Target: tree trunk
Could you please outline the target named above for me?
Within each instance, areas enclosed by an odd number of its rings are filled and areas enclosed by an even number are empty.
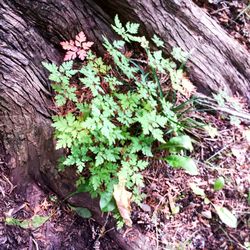
[[[58,173],[56,169],[57,161],[60,152],[54,151],[54,143],[50,117],[53,113],[50,88],[46,73],[41,64],[43,60],[59,63],[63,60],[63,52],[59,45],[60,41],[67,40],[73,37],[82,30],[86,33],[89,39],[95,42],[95,49],[98,53],[102,53],[103,49],[101,45],[102,35],[112,38],[116,36],[110,28],[114,14],[119,13],[121,20],[141,22],[145,36],[151,36],[154,32],[165,41],[166,47],[165,53],[169,53],[172,46],[178,46],[189,52],[193,50],[188,65],[191,78],[200,91],[209,94],[212,89],[224,88],[233,93],[239,92],[250,100],[250,58],[248,52],[229,36],[209,17],[199,8],[190,1],[183,1],[171,0],[165,1],[141,0],[91,0],[44,0],[40,1],[26,0],[6,0],[0,2],[0,114],[1,118],[0,131],[0,152],[5,151],[6,160],[13,173],[13,178],[20,191],[24,192],[30,181],[34,180],[43,187],[47,186],[62,197],[66,196],[74,190],[73,172]],[[147,238],[139,233],[135,228],[125,237],[115,230],[109,231],[123,249],[153,249],[153,243],[149,244]],[[90,209],[98,223],[103,224],[105,219],[100,213],[97,200],[91,200],[87,194],[82,194],[80,198],[75,197],[70,200],[71,204],[82,205]],[[133,242],[130,235],[137,236]],[[112,223],[108,226],[112,227]]]

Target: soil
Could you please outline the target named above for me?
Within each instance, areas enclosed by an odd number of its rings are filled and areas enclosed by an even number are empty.
[[[144,192],[147,196],[141,207],[134,205],[132,218],[134,224],[139,226],[143,233],[157,243],[158,249],[247,249],[246,245],[250,240],[250,225],[248,197],[250,188],[250,175],[249,171],[250,161],[250,143],[246,138],[244,133],[250,128],[244,122],[239,126],[230,125],[228,117],[218,113],[214,115],[199,112],[198,118],[205,123],[210,124],[217,128],[218,134],[213,139],[199,129],[192,129],[191,133],[196,140],[193,157],[199,162],[199,176],[189,176],[181,170],[173,170],[161,161],[154,161],[147,170],[143,173],[146,185]],[[120,249],[107,234],[102,234],[100,226],[92,219],[84,219],[73,212],[68,205],[58,200],[53,193],[44,193],[35,183],[31,183],[26,191],[26,195],[17,192],[16,188],[11,182],[10,171],[6,166],[4,156],[0,154],[0,249],[53,249],[57,250],[104,249]],[[250,24],[248,14],[241,12],[247,7],[248,1],[213,1],[193,0],[213,17],[233,36],[250,51]],[[213,206],[191,190],[190,183],[194,183],[205,191],[206,196],[213,204],[222,205],[234,213],[238,219],[238,225],[236,229],[229,228],[222,223],[215,211]],[[48,220],[37,228],[23,229],[19,226],[8,225],[5,223],[6,217],[16,218],[20,220],[30,219],[34,214],[42,216],[49,216]],[[222,190],[216,192],[212,189],[214,181],[218,176],[223,176],[225,180],[225,185]]]
[[[30,183],[25,192],[19,193],[9,179],[10,173],[8,169],[0,157],[0,219],[0,249],[3,250],[36,250],[40,249],[49,250],[75,250],[84,249],[88,250],[99,249],[104,250],[113,249],[117,250],[120,248],[109,237],[101,233],[101,227],[95,223],[92,219],[87,220],[82,218],[73,212],[68,205],[59,201],[53,193],[45,193],[34,183]],[[18,226],[9,225],[5,222],[7,217],[12,218],[16,218],[22,221],[30,218],[34,215],[45,216],[49,216],[49,219],[43,224],[37,228],[32,227],[25,229]]]
[[[245,246],[250,239],[250,230],[249,226],[250,220],[250,209],[247,199],[249,194],[250,182],[250,175],[249,171],[250,161],[250,143],[246,141],[242,135],[242,131],[246,128],[242,125],[239,127],[231,126],[223,117],[205,114],[199,114],[205,124],[211,124],[219,130],[219,135],[213,139],[198,130],[192,130],[193,136],[197,141],[192,157],[198,160],[199,170],[199,176],[191,176],[179,170],[172,169],[163,162],[152,162],[151,167],[144,172],[144,177],[146,181],[146,186],[144,191],[147,195],[143,205],[136,210],[133,214],[134,222],[140,226],[144,233],[158,241],[159,249],[246,249]],[[238,224],[237,229],[233,229],[226,226],[220,220],[212,204],[220,205],[226,207],[236,215],[238,219]],[[194,194],[190,187],[190,183],[194,183],[199,187],[203,189],[207,198],[212,202],[208,204],[201,196]],[[213,183],[219,176],[223,176],[225,180],[225,185],[221,191],[214,191]]]
[[[231,0],[193,0],[195,3],[204,9],[210,15],[224,27],[227,32],[242,44],[243,44],[246,49],[250,50],[250,2],[247,0],[237,0],[239,1]]]

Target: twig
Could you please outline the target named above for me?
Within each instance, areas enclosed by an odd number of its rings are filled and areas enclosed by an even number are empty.
[[[10,195],[16,186],[13,185],[8,178],[4,175],[3,176],[6,181],[7,181],[10,186],[10,190],[9,193]]]
[[[234,143],[234,140],[232,140],[228,143],[230,144],[228,144],[222,148],[214,154],[211,156],[206,160],[204,161],[207,162],[213,158],[217,155],[219,154],[229,147]],[[239,140],[243,139],[243,137],[239,137],[241,138]]]
[[[230,146],[231,146],[231,145],[233,141],[230,142],[230,143],[222,148],[211,156],[206,160],[205,161],[205,162],[209,161],[213,158],[218,155]]]
[[[246,250],[249,250],[239,242],[234,236],[230,235],[220,226],[220,228],[228,239],[230,240],[228,241],[232,241],[236,243],[241,247]]]
[[[246,13],[249,9],[250,11],[250,4],[248,4],[248,6],[239,13],[235,19],[236,21],[241,15],[245,14],[249,17],[250,16]]]
[[[39,250],[39,247],[37,242],[32,238],[32,240],[36,248],[36,250]]]
[[[222,8],[211,12],[210,14],[212,15],[217,14],[217,13],[227,9],[230,9],[228,8],[230,7],[226,6]]]
[[[134,58],[130,58],[130,60],[142,63],[147,64],[148,62],[144,60]]]
[[[105,229],[108,222],[109,217],[110,213],[108,213],[106,217],[105,222],[100,231],[100,235],[99,235],[98,239],[102,237],[106,232],[106,230]]]
[[[4,190],[0,185],[0,190],[2,194],[3,198],[5,198],[5,194]]]
[[[165,202],[166,198],[166,197],[168,194],[168,193],[166,194],[162,197],[161,198],[154,210],[153,215],[153,222],[155,226],[156,240],[156,250],[159,250],[159,240],[158,229],[157,216],[157,212],[160,205],[164,202]]]
[[[244,112],[240,112],[227,107],[222,107],[216,104],[213,99],[210,98],[202,95],[200,94],[198,94],[198,96],[199,98],[195,101],[199,104],[203,106],[205,106],[214,109],[214,110],[223,112],[231,115],[236,116],[243,119],[249,123],[250,123],[250,114]]]

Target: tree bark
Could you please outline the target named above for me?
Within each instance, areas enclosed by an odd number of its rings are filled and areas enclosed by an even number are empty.
[[[111,39],[115,37],[110,25],[115,14],[119,14],[122,20],[142,23],[143,32],[147,37],[155,33],[163,39],[166,45],[165,52],[169,52],[173,46],[178,46],[189,52],[193,49],[188,65],[191,78],[201,92],[209,93],[219,88],[224,88],[233,93],[238,92],[250,99],[250,58],[248,52],[222,30],[217,23],[210,18],[190,1],[183,1],[171,0],[165,1],[155,0],[111,0],[42,0],[38,1],[28,0],[6,0],[0,2],[0,115],[1,119],[0,130],[0,152],[5,151],[6,159],[12,171],[14,181],[23,193],[30,181],[34,180],[43,187],[47,186],[62,197],[66,196],[74,190],[74,176],[73,172],[58,173],[56,169],[57,160],[60,153],[54,150],[53,132],[50,125],[53,112],[53,104],[51,100],[51,92],[47,75],[41,64],[43,60],[61,63],[64,55],[58,42],[72,38],[82,29],[87,35],[88,39],[95,42],[95,50],[99,53],[104,53],[101,44],[103,34]],[[114,230],[110,231],[112,235],[119,243],[122,249],[153,249],[153,244],[137,230],[133,229],[126,237]],[[89,208],[98,222],[103,225],[105,219],[100,212],[97,200],[91,200],[87,194],[83,194],[79,197],[71,198],[70,203]],[[135,240],[131,240],[130,234],[136,235]]]

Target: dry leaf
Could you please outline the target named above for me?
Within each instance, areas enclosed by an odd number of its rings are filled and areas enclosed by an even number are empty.
[[[125,187],[125,179],[121,178],[119,178],[119,183],[116,185],[114,185],[114,190],[113,195],[117,205],[120,214],[124,220],[126,225],[130,227],[132,226],[132,221],[130,217],[131,212],[131,208],[130,204],[132,195],[132,193],[126,190]]]
[[[233,145],[235,146],[231,147],[231,151],[234,156],[236,157],[237,163],[241,165],[245,163],[246,157],[247,148],[245,148],[240,145]]]
[[[219,133],[216,127],[214,127],[210,124],[209,124],[205,126],[204,127],[205,131],[207,132],[210,137],[214,139],[215,137],[219,136]]]
[[[194,93],[196,92],[196,88],[193,84],[188,78],[183,75],[181,82],[181,84],[184,96],[189,97]]]
[[[235,109],[239,111],[244,110],[245,106],[245,105],[242,99],[238,97],[234,97],[236,96],[232,97],[229,97],[229,100],[228,100],[232,105]]]
[[[245,129],[247,130],[243,130],[243,135],[245,138],[248,144],[250,145],[250,129]]]
[[[173,88],[179,92],[183,95],[188,98],[193,94],[196,92],[196,88],[193,84],[187,77],[185,73],[178,76],[178,81],[177,83],[173,85]]]
[[[169,192],[168,196],[169,204],[171,211],[172,214],[174,215],[179,213],[180,207],[177,205],[176,205],[174,200],[171,194]]]

